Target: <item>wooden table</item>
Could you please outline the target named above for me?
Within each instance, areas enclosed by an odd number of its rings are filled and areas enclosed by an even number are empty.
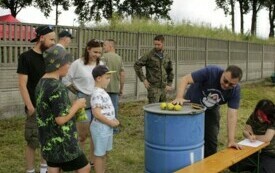
[[[237,150],[233,148],[227,148],[223,150],[219,151],[219,152],[204,159],[193,164],[183,168],[177,171],[176,173],[217,173],[227,168],[240,161],[257,152],[261,151],[261,149],[269,145],[269,143],[263,143],[263,144],[257,147],[253,147],[243,146],[243,150]],[[258,160],[258,166],[259,164],[259,158]]]

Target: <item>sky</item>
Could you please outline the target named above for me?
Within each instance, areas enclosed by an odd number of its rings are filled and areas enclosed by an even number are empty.
[[[196,24],[203,24],[209,26],[218,28],[221,27],[226,27],[231,29],[231,20],[230,16],[225,16],[223,10],[216,7],[215,0],[174,0],[173,4],[171,7],[170,16],[175,23],[180,23],[183,21],[189,21]],[[22,22],[33,23],[41,23],[41,21],[45,24],[55,24],[55,12],[53,11],[48,18],[45,17],[40,11],[40,10],[33,7],[27,7],[20,12],[16,18]],[[264,10],[261,10],[258,16],[257,31],[257,35],[263,38],[267,38],[269,33],[268,11]],[[74,8],[71,7],[69,11],[63,11],[59,17],[59,25],[78,26],[77,17],[74,13]],[[245,22],[244,24],[245,28],[245,32],[248,32],[250,30],[251,20],[251,14],[245,15]],[[239,15],[237,7],[235,10],[236,16],[235,20],[236,32],[240,32]],[[7,14],[9,13],[9,10],[5,10],[1,9],[0,15]]]

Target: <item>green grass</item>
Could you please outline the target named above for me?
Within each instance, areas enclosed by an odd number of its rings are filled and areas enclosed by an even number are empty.
[[[112,21],[107,24],[99,24],[92,28],[103,30],[109,30],[135,32],[153,33],[158,34],[162,34],[175,35],[191,37],[202,37],[207,38],[227,40],[236,41],[247,41],[256,43],[267,44],[275,44],[275,39],[264,39],[253,36],[252,37],[249,33],[241,34],[232,33],[230,28],[222,27],[211,27],[211,25],[203,23],[199,24],[195,24],[188,21],[184,21],[176,23],[169,21],[163,21],[161,22],[152,20],[140,19],[126,20],[122,20],[118,18],[114,18]]]
[[[144,173],[144,122],[143,115],[144,117],[143,106],[148,102],[144,101],[138,101],[136,102],[129,102],[121,103],[119,112],[121,124],[121,133],[114,136],[114,149],[109,153],[107,163],[108,173]],[[25,144],[24,137],[24,117],[21,116],[16,118],[6,119],[0,121],[0,141],[1,145],[0,150],[0,172],[24,172],[24,167],[25,163],[24,156],[24,148]],[[274,87],[269,82],[266,81],[254,84],[242,84],[242,95],[241,106],[239,112],[237,132],[237,139],[242,140],[242,130],[248,117],[253,110],[255,105],[259,99],[267,98],[274,100],[275,96]],[[226,106],[222,106],[221,130],[219,136],[219,149],[225,148],[227,140],[226,135],[226,122],[225,118]],[[37,166],[39,161],[37,156]],[[224,173],[229,171],[225,169]]]

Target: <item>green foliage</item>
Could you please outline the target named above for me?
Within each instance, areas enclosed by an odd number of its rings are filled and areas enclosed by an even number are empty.
[[[24,8],[31,5],[32,1],[33,0],[1,0],[0,3],[0,7],[7,9],[10,9],[12,17],[16,17],[17,14]]]
[[[227,15],[230,13],[230,9],[229,5],[230,7],[230,2],[229,1],[231,0],[215,0],[216,2],[217,7],[223,9],[224,10],[224,14]]]
[[[172,0],[125,0],[121,2],[118,0],[91,0],[87,1],[83,0],[74,0],[73,4],[76,8],[75,13],[79,15],[79,20],[82,21],[94,20],[98,22],[103,19],[107,19],[109,21],[112,19],[114,14],[125,17],[135,17],[151,19],[170,19],[168,13],[171,9],[171,6],[173,2]]]
[[[121,4],[119,5],[118,9],[118,13],[122,15],[127,16],[142,18],[153,19],[170,19],[168,12],[172,9],[170,8],[173,2],[174,1],[168,0],[126,0]]]
[[[70,5],[70,0],[34,0],[34,5],[39,8],[40,8],[42,12],[43,12],[46,17],[48,17],[51,11],[53,10],[52,7],[53,7],[57,6],[55,5],[62,6],[63,11],[64,10],[68,10]],[[60,11],[57,11],[57,13],[60,13]]]
[[[228,28],[224,27],[213,28],[210,24],[201,23],[199,24],[194,24],[188,21],[183,21],[180,23],[174,23],[171,21],[157,21],[145,19],[141,19],[135,18],[130,21],[128,20],[123,20],[119,17],[112,19],[110,24],[100,24],[93,28],[96,29],[107,30],[125,31],[132,32],[153,33],[158,34],[175,35],[193,37],[205,37],[213,39],[219,39],[237,41],[246,41],[259,43],[264,44],[266,43],[271,44],[275,44],[275,40],[271,39],[267,40],[258,38],[256,36],[252,36],[248,33],[244,35],[232,33]]]
[[[114,136],[114,149],[108,154],[107,165],[107,173],[113,173],[117,172],[122,173],[128,173],[129,171],[135,173],[144,173],[144,115],[143,106],[147,104],[147,101],[136,101],[134,102],[130,102],[120,103],[119,118],[121,123],[120,130],[122,131]],[[24,172],[25,168],[24,149],[25,145],[24,136],[24,118],[20,117],[16,117],[18,118],[4,119],[0,121],[0,141],[1,145],[0,150],[0,172]],[[259,100],[265,98],[270,99],[274,101],[275,95],[274,88],[275,86],[271,84],[270,79],[259,83],[247,84],[242,84],[241,97],[241,105],[238,112],[237,137],[236,135],[237,140],[243,139],[242,132],[245,122]],[[220,123],[221,127],[219,135],[219,150],[220,150],[226,147],[227,140],[226,123],[226,113],[227,109],[226,106],[222,106],[221,111],[221,121]],[[38,170],[39,156],[37,151],[36,164],[36,170]],[[227,169],[223,173],[229,172]],[[88,149],[88,142],[86,146]]]

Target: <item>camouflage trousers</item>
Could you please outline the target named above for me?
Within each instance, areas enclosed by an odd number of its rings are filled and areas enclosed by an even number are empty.
[[[150,104],[151,103],[155,103],[162,102],[166,102],[167,98],[166,97],[166,93],[165,88],[160,88],[151,86],[147,89],[148,93],[147,97]]]

